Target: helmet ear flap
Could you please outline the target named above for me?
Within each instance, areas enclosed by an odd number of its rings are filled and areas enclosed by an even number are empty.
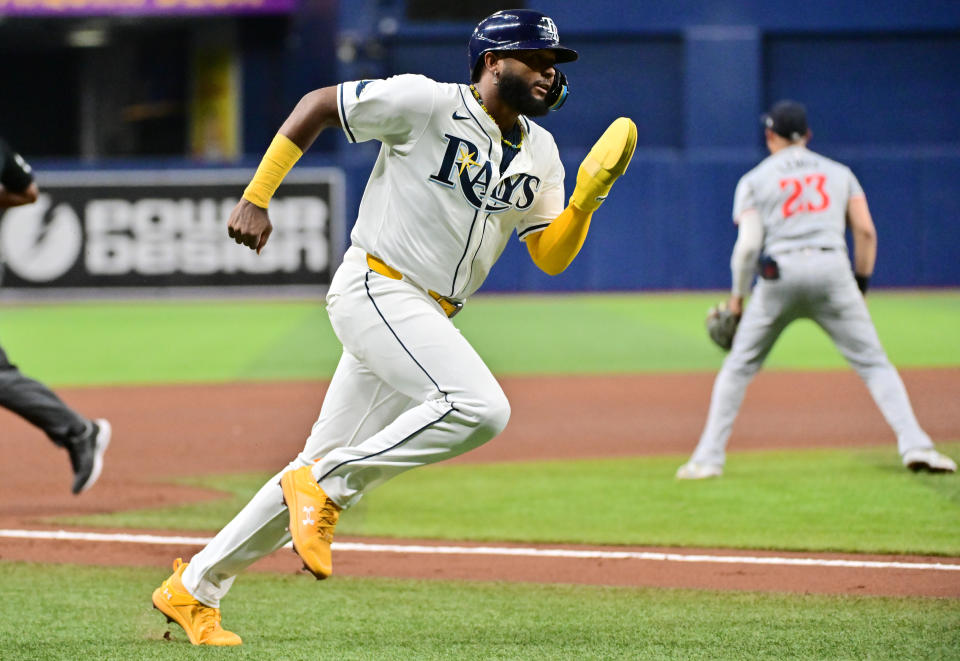
[[[548,107],[552,111],[559,110],[565,103],[569,94],[569,88],[566,75],[554,66],[555,74],[554,79],[550,89],[545,97],[545,101]]]

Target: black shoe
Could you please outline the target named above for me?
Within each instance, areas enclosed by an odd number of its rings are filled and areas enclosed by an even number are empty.
[[[78,494],[90,488],[98,479],[102,470],[103,462],[103,456],[110,442],[112,429],[110,423],[104,419],[98,419],[91,423],[91,429],[84,435],[68,443],[67,448],[73,470],[75,475],[72,490],[73,494]]]

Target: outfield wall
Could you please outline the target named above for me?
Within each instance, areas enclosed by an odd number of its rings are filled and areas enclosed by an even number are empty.
[[[733,190],[739,176],[759,158],[748,149],[719,155],[700,150],[638,149],[630,168],[595,217],[588,240],[574,264],[558,278],[545,275],[533,265],[521,243],[512,241],[487,280],[485,291],[536,291],[713,289],[729,287],[729,255],[737,234],[729,216]],[[839,156],[853,167],[868,193],[880,240],[875,286],[960,286],[960,260],[958,256],[960,205],[956,182],[960,180],[960,155],[934,152],[905,154],[892,150],[847,149],[830,155]],[[341,158],[305,157],[300,166],[332,166],[343,171],[343,227],[330,227],[331,236],[344,241],[351,225],[376,151],[354,146],[355,154]],[[572,188],[578,163],[587,148],[566,148],[567,191]],[[54,180],[59,174],[53,169],[67,164],[40,164],[38,177],[43,185],[44,168]],[[6,286],[36,286],[15,280],[8,270]],[[185,284],[173,277],[157,284]],[[141,279],[125,279],[125,284],[144,284]],[[233,184],[237,198],[242,190],[241,184]],[[100,171],[91,171],[91,178],[102,178]],[[224,246],[232,246],[223,229]],[[65,286],[92,285],[77,281]],[[254,284],[244,275],[242,285]],[[252,163],[245,167],[250,174],[254,167]],[[63,278],[55,286],[64,287]]]
[[[581,256],[562,277],[551,278],[538,271],[514,241],[491,274],[486,291],[626,290],[726,288],[729,283],[728,259],[736,234],[730,219],[733,190],[739,176],[765,156],[757,117],[774,100],[790,96],[808,104],[814,149],[850,164],[865,188],[879,232],[879,257],[874,279],[875,286],[960,286],[960,88],[960,2],[881,0],[812,0],[800,6],[787,0],[597,0],[586,7],[580,2],[529,0],[525,4],[555,17],[563,41],[581,52],[581,60],[566,66],[573,92],[565,107],[541,122],[556,136],[567,171],[567,189],[571,190],[579,161],[610,121],[621,114],[637,120],[639,145],[630,169],[599,213]],[[323,0],[326,13],[312,17],[307,10],[289,25],[289,42],[301,45],[278,52],[283,23],[254,43],[238,37],[237,54],[243,81],[242,158],[228,165],[252,171],[269,138],[302,92],[338,81],[417,71],[440,80],[464,80],[467,72],[466,39],[473,22],[416,22],[405,19],[402,0]],[[320,139],[299,165],[339,168],[345,174],[343,225],[349,230],[378,147],[373,144],[353,145],[330,133]],[[117,162],[32,159],[42,187],[46,173],[57,170],[174,169],[197,167],[197,161],[129,159]],[[346,42],[356,47],[356,57],[343,56]],[[327,52],[336,40],[338,58]]]
[[[775,100],[792,97],[807,104],[814,137],[811,147],[849,164],[864,185],[879,232],[879,256],[874,282],[879,286],[960,286],[960,113],[960,2],[878,0],[867,4],[853,0],[813,0],[800,6],[786,0],[630,2],[602,0],[589,4],[532,0],[526,4],[555,18],[563,42],[581,53],[580,61],[563,66],[571,81],[571,96],[564,108],[541,122],[554,133],[566,163],[569,191],[579,160],[612,119],[625,114],[638,123],[638,147],[632,166],[599,214],[582,255],[563,278],[542,276],[513,249],[494,272],[488,286],[502,290],[715,288],[729,286],[729,256],[736,234],[729,218],[737,178],[765,156],[758,116]],[[389,48],[377,76],[414,70],[442,80],[462,80],[467,67],[463,36],[466,26],[413,24],[399,20],[395,33],[379,36]],[[370,63],[341,71],[348,80]]]

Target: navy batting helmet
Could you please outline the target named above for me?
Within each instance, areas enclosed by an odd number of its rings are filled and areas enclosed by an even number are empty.
[[[471,36],[468,47],[469,64],[472,80],[476,80],[477,69],[484,53],[492,51],[506,51],[547,49],[555,52],[557,64],[578,60],[578,52],[560,45],[557,28],[553,20],[544,14],[537,11],[524,9],[501,10],[482,20],[476,27]]]

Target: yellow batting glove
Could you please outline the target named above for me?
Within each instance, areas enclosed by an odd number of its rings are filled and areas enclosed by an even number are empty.
[[[594,145],[579,167],[576,186],[569,201],[581,210],[591,213],[597,209],[606,198],[614,182],[625,172],[634,152],[637,140],[637,128],[633,121],[625,117],[620,117],[613,122]]]

